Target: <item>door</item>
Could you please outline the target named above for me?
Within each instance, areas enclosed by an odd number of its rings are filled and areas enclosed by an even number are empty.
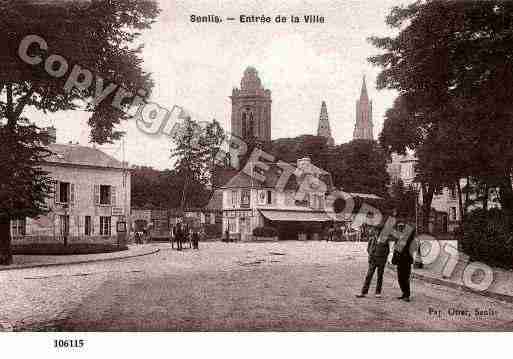
[[[442,231],[443,233],[447,233],[448,231],[448,216],[447,214],[443,214],[442,217]]]
[[[240,217],[239,220],[239,226],[241,237],[241,239],[246,239],[247,236],[250,235],[250,227],[249,218],[244,217]]]

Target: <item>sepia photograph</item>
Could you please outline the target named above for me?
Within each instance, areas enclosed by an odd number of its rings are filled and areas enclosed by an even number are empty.
[[[224,332],[295,333],[502,332],[513,330],[513,1],[455,0],[310,1],[102,0],[0,0],[0,342],[17,333],[53,333],[51,347],[76,351],[87,345],[82,333],[158,333]]]

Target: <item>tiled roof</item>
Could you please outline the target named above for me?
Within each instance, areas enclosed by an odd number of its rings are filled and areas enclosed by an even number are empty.
[[[262,182],[255,178],[253,178],[242,170],[233,177],[222,188],[275,188],[281,175],[283,170],[275,164],[269,164],[269,168],[263,175],[265,179],[264,182]],[[287,184],[285,185],[285,189],[297,189],[298,185],[295,175],[291,175],[288,180]]]
[[[79,145],[63,144],[50,144],[46,147],[53,153],[44,160],[47,162],[58,164],[63,164],[87,166],[123,169],[123,163],[110,156],[98,149]]]

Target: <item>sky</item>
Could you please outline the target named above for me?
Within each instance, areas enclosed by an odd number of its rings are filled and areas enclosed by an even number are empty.
[[[391,7],[411,2],[407,0],[357,0],[307,1],[302,0],[276,1],[214,1],[196,0],[178,1],[160,0],[161,14],[151,29],[144,32],[140,39],[145,46],[142,55],[145,70],[152,73],[155,84],[151,101],[171,110],[174,105],[183,106],[200,120],[216,119],[230,132],[231,101],[229,97],[234,87],[239,87],[244,69],[250,66],[256,67],[264,87],[272,91],[272,138],[293,137],[304,134],[316,134],[322,100],[326,101],[332,133],[336,144],[351,141],[355,122],[355,104],[361,91],[362,77],[366,76],[369,96],[373,102],[374,137],[381,131],[384,113],[392,104],[396,94],[387,90],[377,91],[375,81],[380,70],[367,62],[367,58],[380,52],[367,41],[368,36],[394,35],[393,31],[385,25],[385,19]],[[131,164],[151,166],[160,169],[172,167],[170,156],[171,141],[163,135],[149,135],[140,131],[133,120],[128,120],[122,127],[127,133],[125,137],[125,159]],[[90,114],[82,111],[74,111],[47,115],[38,114],[38,125],[43,126],[54,125],[57,129],[57,141],[61,143],[76,142],[84,145],[88,143],[89,130],[86,123]],[[238,23],[239,15],[269,16],[273,19],[278,15],[287,16],[288,23]],[[290,15],[319,15],[324,17],[324,23],[312,24],[290,24]],[[206,16],[211,14],[221,16],[225,21],[221,23],[191,23],[190,15]],[[121,142],[98,147],[121,160],[123,153]],[[226,17],[235,17],[236,21],[226,21]]]

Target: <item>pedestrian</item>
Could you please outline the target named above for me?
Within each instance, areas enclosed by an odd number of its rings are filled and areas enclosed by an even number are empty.
[[[334,226],[335,225],[331,224],[328,230],[328,236],[327,240],[329,241],[333,241],[334,231],[335,231]]]
[[[180,223],[178,223],[176,227],[175,234],[176,239],[177,243],[177,250],[182,250],[183,233],[182,224]]]
[[[197,230],[195,230],[192,235],[192,241],[193,249],[198,250],[199,248],[199,234]]]
[[[225,230],[225,235],[224,239],[225,237],[225,242],[229,242],[230,238],[228,229]]]
[[[413,254],[416,250],[414,241],[416,233],[415,229],[413,229],[406,240],[405,244],[400,248],[402,244],[397,240],[394,249],[394,256],[392,260],[393,264],[397,265],[397,270],[398,282],[403,295],[397,298],[406,302],[410,302],[410,298],[411,294],[410,285],[411,271],[414,260]],[[397,227],[400,232],[404,232],[404,224],[400,223]]]
[[[375,297],[380,299],[382,290],[383,278],[386,262],[390,251],[388,238],[384,239],[380,238],[380,233],[383,226],[377,226],[370,232],[367,249],[368,255],[368,271],[360,294],[356,295],[356,297],[361,298],[365,297],[368,293],[371,282],[375,271],[377,270],[377,279],[375,291]]]

